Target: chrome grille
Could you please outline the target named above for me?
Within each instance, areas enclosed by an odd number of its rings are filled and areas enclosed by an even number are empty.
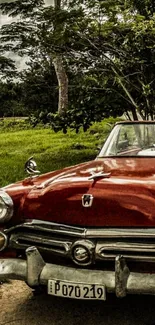
[[[150,228],[146,229],[140,228],[136,229],[128,228],[100,228],[96,229],[90,228],[83,228],[63,225],[35,220],[35,221],[25,223],[9,229],[5,231],[9,237],[9,246],[20,250],[24,250],[30,246],[34,246],[43,251],[65,257],[70,257],[73,261],[72,254],[72,247],[76,245],[76,242],[84,246],[88,240],[93,243],[94,251],[92,264],[96,261],[109,260],[115,260],[116,256],[120,255],[124,256],[127,260],[131,260],[151,262],[155,262],[155,228]]]

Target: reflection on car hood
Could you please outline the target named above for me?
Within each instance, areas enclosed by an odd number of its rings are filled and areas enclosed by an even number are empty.
[[[13,199],[18,196],[22,198],[20,201],[20,215],[25,219],[39,219],[73,225],[90,226],[155,226],[155,158],[125,158],[113,158],[97,159],[94,161],[85,163],[43,175],[33,179],[27,179],[22,182],[17,183],[6,188],[7,193],[11,195]],[[84,194],[92,195],[93,199],[92,206],[88,207],[83,206],[82,199]],[[110,173],[110,177],[99,177],[94,180],[89,177],[94,173],[104,172]]]

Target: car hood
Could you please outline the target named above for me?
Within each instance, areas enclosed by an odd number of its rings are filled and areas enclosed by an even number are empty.
[[[52,172],[33,179],[28,179],[6,187],[5,190],[13,199],[15,204],[15,212],[14,220],[19,223],[19,217],[23,220],[37,219],[72,225],[100,227],[130,226],[155,226],[155,158],[122,158],[104,158],[78,165],[58,171]],[[92,197],[92,206],[83,206],[83,196],[86,194]],[[93,174],[103,173],[103,176],[99,177],[90,178]]]

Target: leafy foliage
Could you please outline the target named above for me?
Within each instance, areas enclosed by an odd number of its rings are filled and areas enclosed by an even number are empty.
[[[24,106],[23,107],[22,99],[21,88],[20,84],[16,83],[16,84],[10,81],[11,82],[0,82],[0,104],[1,102],[0,109],[0,117],[13,116],[24,116],[26,112],[26,110]]]
[[[53,66],[47,62],[43,62],[42,64],[37,61],[31,61],[29,64],[29,69],[21,73],[22,84],[21,85],[23,95],[22,98],[23,103],[29,112],[29,114],[40,114],[40,112],[57,112],[57,106],[58,90],[56,77]]]
[[[1,55],[0,56],[0,78],[3,79],[3,78],[6,79],[6,78],[10,79],[14,78],[17,74],[17,73],[14,61],[12,59],[5,57],[7,56]]]
[[[153,0],[108,0],[80,0],[58,1],[56,6],[44,6],[44,1],[40,0],[18,0],[18,1],[0,5],[2,12],[14,17],[18,15],[18,21],[2,27],[1,31],[2,51],[10,50],[22,55],[28,55],[30,59],[27,65],[28,70],[19,75],[22,82],[22,102],[28,111],[35,114],[35,123],[41,120],[50,124],[55,131],[62,129],[65,134],[69,126],[78,131],[82,125],[85,132],[93,122],[101,120],[109,116],[119,116],[125,113],[130,118],[136,119],[140,117],[144,119],[154,118],[155,112],[155,16],[155,4]],[[57,113],[57,108],[59,88],[54,70],[53,61],[56,56],[60,56],[69,81],[69,102],[68,109],[62,117]]]

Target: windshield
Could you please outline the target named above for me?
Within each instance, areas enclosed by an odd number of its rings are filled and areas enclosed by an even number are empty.
[[[155,123],[149,123],[145,122],[141,123],[139,122],[137,123],[126,123],[118,124],[114,127],[104,145],[98,157],[111,156],[155,156]]]

